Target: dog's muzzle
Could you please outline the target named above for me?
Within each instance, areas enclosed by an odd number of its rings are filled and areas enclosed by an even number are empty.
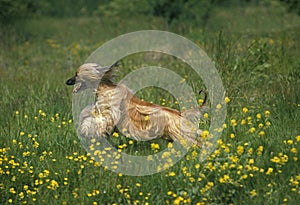
[[[66,81],[66,84],[69,85],[74,85],[76,81],[75,76],[71,78]]]

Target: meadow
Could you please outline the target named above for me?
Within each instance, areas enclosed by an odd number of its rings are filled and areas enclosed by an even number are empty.
[[[94,18],[90,17],[72,18],[55,18],[45,17],[20,21],[13,26],[2,26],[0,30],[0,78],[1,82],[0,139],[0,204],[145,204],[195,204],[199,205],[218,204],[281,204],[297,205],[300,200],[300,86],[300,20],[295,15],[278,18],[277,10],[266,15],[260,8],[253,8],[246,12],[221,11],[209,22],[212,27],[206,30],[198,29],[183,29],[182,25],[168,27],[162,19],[142,16],[138,18]],[[174,166],[165,171],[153,175],[137,177],[112,172],[90,157],[79,141],[72,118],[72,88],[65,85],[66,81],[95,49],[107,41],[121,34],[144,29],[170,30],[188,38],[205,50],[214,63],[222,79],[226,91],[227,115],[222,135],[214,152],[205,160],[200,162],[198,157],[201,150],[194,147]],[[145,154],[156,153],[167,146],[165,141],[137,142],[118,134],[114,133],[111,140],[120,151],[134,154],[137,150]],[[175,100],[160,90],[147,89],[138,94],[145,100],[176,108]],[[137,55],[122,59],[119,71],[120,78],[137,67],[156,63]],[[180,63],[161,60],[161,65],[182,73],[183,77],[197,92],[202,83],[197,83],[187,69],[181,69]],[[255,16],[275,24],[268,27],[255,23]],[[279,21],[287,27],[274,27]],[[248,31],[245,25],[252,19]],[[221,28],[221,21],[228,23]]]

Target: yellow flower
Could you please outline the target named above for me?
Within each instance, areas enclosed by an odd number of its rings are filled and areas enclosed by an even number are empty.
[[[167,158],[171,156],[171,152],[169,152],[165,151],[162,155],[162,158]],[[159,149],[159,148],[158,147],[158,149]]]
[[[199,104],[203,104],[204,100],[203,99],[199,99],[198,102]]]
[[[263,146],[259,146],[257,150],[257,155],[260,156],[261,156],[264,149],[264,147]]]
[[[280,155],[282,153],[279,153],[280,159],[281,160],[281,164],[283,164],[287,162],[288,162],[288,156],[286,155]]]
[[[299,184],[299,180],[298,182],[296,178],[295,180],[292,176],[290,180],[289,180],[292,186],[298,186]]]
[[[248,124],[251,125],[252,123],[252,119],[249,115],[249,117],[247,117]]]
[[[229,97],[225,97],[225,103],[229,103],[230,102],[230,98]]]
[[[261,119],[261,114],[259,112],[256,116],[257,119]]]
[[[296,136],[296,141],[299,142],[300,140],[300,135]]]
[[[22,130],[20,133],[20,136],[24,136],[25,134]]]
[[[297,153],[297,149],[295,148],[291,148],[291,152],[293,153]]]
[[[234,156],[230,156],[229,158],[233,164],[234,163],[235,163],[239,160],[238,157]]]
[[[33,147],[36,148],[38,148],[39,147],[39,143],[36,141],[34,141]]]
[[[218,180],[220,181],[218,182],[223,183],[227,182],[230,178],[230,176],[229,175],[225,175]]]
[[[245,113],[249,112],[248,111],[248,108],[244,107],[243,109],[242,107],[242,112]]]
[[[180,196],[176,198],[173,203],[175,205],[179,205],[182,200],[183,202],[183,197]]]
[[[205,138],[209,135],[209,131],[207,130],[203,130],[202,136],[201,137]]]
[[[116,132],[114,132],[112,136],[117,138],[118,136],[119,138],[119,134]]]
[[[269,167],[266,173],[266,175],[270,175],[273,171],[273,168]]]
[[[249,148],[248,153],[250,156],[253,152],[253,148],[251,148],[253,147]]]
[[[208,119],[209,116],[208,113],[204,113],[203,117],[206,119]]]
[[[153,156],[152,155],[148,155],[147,158],[147,160],[151,161],[152,159],[153,161]]]
[[[240,145],[237,147],[237,153],[240,155],[244,153],[244,147]]]
[[[51,180],[50,183],[50,185],[46,187],[49,189],[50,189],[54,190],[58,188],[59,186],[58,182],[54,180]]]
[[[230,123],[232,126],[236,126],[237,124],[237,123],[235,119],[232,119],[231,118]]]
[[[241,125],[245,125],[246,124],[246,120],[244,119],[241,120]]]
[[[254,128],[256,127],[253,127],[249,129],[249,131],[250,133],[254,133],[256,129]]]
[[[247,176],[249,175],[245,174],[241,176],[240,179],[241,180],[247,179],[249,177]]]
[[[15,194],[16,192],[14,188],[15,187],[10,188],[9,191],[10,193]]]
[[[175,172],[171,172],[170,171],[169,176],[175,176],[176,175]]]
[[[24,197],[24,192],[21,192],[18,194],[21,199],[25,198]]]
[[[265,114],[266,118],[267,117],[270,115],[270,111],[266,110],[264,114]]]
[[[151,148],[152,150],[156,150],[160,149],[160,148],[159,144],[153,143],[151,143]]]
[[[216,107],[216,109],[221,109],[222,107],[222,105],[221,104],[217,104]]]
[[[257,195],[257,193],[255,189],[254,188],[251,192],[250,190],[250,195],[253,197]]]
[[[235,134],[233,133],[231,133],[230,136],[231,139],[235,138]]]
[[[38,176],[39,178],[43,178],[44,176],[44,174],[43,173],[39,173]]]
[[[194,150],[191,154],[193,158],[196,158],[198,154],[197,151]]]
[[[275,156],[270,160],[275,163],[280,163],[280,161],[281,161],[279,157]]]

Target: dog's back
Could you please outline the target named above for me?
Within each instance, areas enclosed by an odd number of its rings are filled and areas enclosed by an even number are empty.
[[[177,110],[146,102],[143,101],[136,97],[126,85],[121,84],[115,85],[112,80],[114,66],[102,67],[96,64],[85,64],[80,66],[74,77],[69,79],[67,82],[68,85],[79,84],[74,90],[77,92],[87,88],[97,88],[96,95],[96,101],[94,105],[85,107],[80,114],[79,131],[85,138],[104,137],[109,136],[116,127],[127,136],[130,135],[133,139],[146,141],[160,137],[165,137],[172,140],[180,141],[184,140],[189,143],[196,143],[199,145],[198,135],[202,133],[198,128],[197,124],[187,118],[195,111],[187,111],[183,114]]]

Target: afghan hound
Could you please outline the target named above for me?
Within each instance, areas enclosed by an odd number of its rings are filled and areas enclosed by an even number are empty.
[[[74,76],[66,81],[66,85],[76,85],[72,93],[77,93],[86,89],[91,88],[95,89],[96,95],[95,103],[84,108],[80,113],[78,129],[79,134],[86,139],[101,138],[110,136],[116,128],[125,135],[139,141],[146,141],[162,137],[167,140],[183,142],[190,144],[202,145],[202,138],[201,140],[202,131],[198,126],[196,118],[200,118],[203,113],[201,109],[205,102],[207,97],[206,92],[203,104],[197,108],[192,109],[181,112],[177,110],[151,103],[143,101],[133,94],[133,93],[125,84],[115,84],[113,81],[115,64],[104,67],[94,63],[87,63],[80,66]]]

